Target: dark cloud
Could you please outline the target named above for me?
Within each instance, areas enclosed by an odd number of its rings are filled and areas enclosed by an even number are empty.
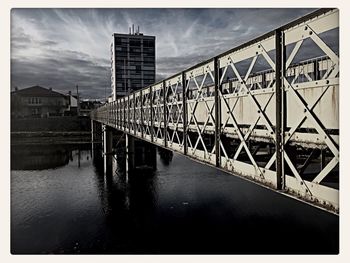
[[[109,89],[110,85],[109,78],[109,69],[107,66],[103,66],[96,64],[90,60],[74,57],[66,57],[62,56],[58,59],[52,58],[42,58],[35,61],[23,59],[20,60],[12,59],[11,68],[11,82],[13,86],[27,87],[29,82],[31,86],[36,84],[48,87],[52,87],[56,90],[64,92],[73,91],[75,90],[75,85],[78,84],[83,97],[104,98],[105,93],[105,89]]]
[[[75,89],[77,83],[84,98],[103,98],[110,93],[110,46],[111,36],[113,32],[127,33],[127,29],[132,23],[140,25],[141,31],[147,34],[156,36],[157,56],[157,80],[165,78],[193,65],[260,35],[292,20],[312,11],[312,9],[13,9],[11,15],[11,89],[16,86],[23,88],[38,84],[47,87],[64,92]]]

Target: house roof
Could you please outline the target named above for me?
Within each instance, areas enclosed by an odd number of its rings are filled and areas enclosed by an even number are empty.
[[[13,94],[17,94],[21,96],[30,97],[35,97],[33,96],[40,97],[66,97],[66,96],[60,93],[53,91],[54,90],[44,88],[40,86],[33,86],[31,87],[11,92]]]

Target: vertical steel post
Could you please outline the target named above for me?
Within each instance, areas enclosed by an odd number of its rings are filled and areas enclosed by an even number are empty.
[[[163,88],[163,112],[164,130],[164,134],[163,132],[164,140],[164,146],[167,147],[167,106],[167,97],[166,82],[164,81],[162,82]]]
[[[123,108],[122,99],[119,99],[118,105],[119,107],[118,122],[120,130],[124,130],[122,128],[122,120],[123,114],[122,112]]]
[[[127,117],[126,121],[127,120],[128,131],[130,134],[130,117],[131,119],[130,112],[130,95],[128,95],[127,106]]]
[[[125,132],[127,132],[127,128],[128,126],[127,122],[128,106],[126,98],[124,96],[124,122]]]
[[[108,117],[109,113],[109,109],[108,104],[107,102],[105,109],[105,124],[108,125],[109,119],[109,115]]]
[[[95,129],[94,125],[94,121],[95,120],[91,119],[91,156],[94,156],[94,135],[95,131],[94,127]]]
[[[101,123],[101,135],[102,149],[101,153],[103,159],[104,157],[104,146],[105,148],[104,144],[105,146],[104,138],[105,124]]]
[[[285,108],[284,97],[284,87],[283,82],[285,67],[285,57],[284,34],[281,28],[274,31],[275,33],[276,59],[275,58],[276,78],[276,128],[275,132],[276,136],[276,174],[277,178],[276,183],[277,183],[276,188],[279,190],[283,190],[285,187],[284,161],[284,135],[285,115],[284,106]]]
[[[220,88],[220,69],[217,56],[214,59],[214,69],[215,87],[214,85],[215,91],[214,95],[215,119],[215,150],[216,162],[215,160],[216,167],[220,167],[220,158],[221,160],[220,153],[220,143],[221,123],[221,111],[219,94]]]
[[[91,119],[91,141],[93,144],[94,140],[94,131],[95,133],[94,128],[94,121],[95,120]]]
[[[106,103],[104,111],[104,124],[107,124],[108,122],[108,108]]]
[[[116,100],[116,127],[119,128],[119,116],[120,118],[119,113],[119,100]]]
[[[154,126],[153,128],[154,123],[153,112],[153,99],[152,90],[152,86],[150,86],[149,100],[150,100],[149,106],[150,110],[150,116],[151,126],[149,130],[150,130],[151,136],[151,142],[155,141],[154,140],[153,136],[154,130]],[[149,120],[147,122],[149,125]]]
[[[262,73],[261,77],[262,75],[262,79],[261,84],[262,82],[261,87],[264,88],[262,89],[267,88],[266,79],[266,73]]]
[[[125,120],[126,119],[125,116],[126,112],[125,97],[122,98],[123,102],[123,110],[122,108],[123,116],[122,121],[123,131],[126,131],[126,127]]]
[[[125,106],[124,104],[125,109],[124,120],[125,131],[127,132],[128,126],[128,102],[125,98],[124,102],[125,100]]]
[[[118,102],[119,111],[118,115],[118,119],[119,129],[122,130],[122,99],[119,99]]]
[[[144,133],[143,124],[144,126],[143,117],[143,93],[141,89],[140,94],[139,100],[140,102],[140,119],[139,124],[141,128],[141,136],[142,138],[144,137]]]
[[[112,160],[113,140],[113,136],[112,129],[106,125],[104,125],[103,130],[103,140],[104,138],[103,145],[104,167],[104,172],[105,174],[109,174],[111,172],[112,164]]]
[[[112,117],[111,119],[112,113],[112,108],[113,110],[112,105],[112,104],[109,103],[108,106],[108,123],[110,127],[112,123]]]
[[[121,128],[120,125],[121,127],[120,123],[121,117],[120,107],[121,109],[120,104],[120,99],[118,99],[117,104],[117,124],[119,129]]]
[[[134,91],[133,96],[133,125],[134,135],[136,135],[136,114],[135,116],[136,112],[136,102],[135,97],[136,99],[135,93]]]
[[[183,147],[184,147],[183,151],[184,155],[187,155],[187,99],[186,80],[186,76],[185,72],[182,72],[182,89],[183,109],[182,107],[183,113]]]
[[[320,157],[321,161],[321,170],[323,170],[325,168],[326,164],[326,151],[325,149],[321,149],[321,153]]]
[[[315,81],[319,79],[319,64],[317,60],[313,62],[314,72],[314,79]]]
[[[125,152],[126,156],[125,156],[126,158],[125,163],[126,167],[125,165],[126,171],[125,169],[126,174],[126,178],[128,176],[129,168],[129,152],[128,154],[129,150],[129,135],[127,134],[125,134]]]
[[[117,101],[114,101],[114,119],[115,125],[114,125],[116,129],[117,125]]]

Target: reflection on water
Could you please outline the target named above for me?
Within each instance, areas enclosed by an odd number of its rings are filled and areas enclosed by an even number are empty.
[[[171,151],[169,151],[163,148],[159,147],[158,150],[159,157],[163,164],[164,165],[166,166],[170,164],[173,158],[173,152]]]
[[[11,146],[11,170],[39,170],[52,169],[67,165],[69,161],[73,161],[73,156],[76,155],[79,166],[82,160],[83,159],[89,159],[89,157],[83,158],[80,155],[81,150],[91,148],[87,145],[81,145],[77,148],[78,146],[53,144],[54,145],[43,145],[15,145]]]
[[[38,158],[38,165],[30,167],[28,159],[18,157],[19,153],[40,156],[41,146],[31,146],[31,152],[25,147],[12,148],[12,158],[11,187],[11,249],[13,253],[191,253],[338,253],[338,217],[209,167],[193,162],[187,158],[158,149],[157,171],[138,172],[125,177],[125,157],[122,151],[117,152],[113,164],[113,174],[103,175],[103,162],[101,153],[97,149],[92,160],[89,146],[65,146],[56,150],[52,149],[46,152],[46,158],[52,160],[52,164],[43,170],[47,162],[43,157]]]
[[[71,152],[63,146],[57,145],[38,145],[33,147],[33,145],[28,145],[24,146],[16,145],[12,146],[11,153],[11,170],[39,170],[50,169],[62,166],[67,165],[69,161]]]

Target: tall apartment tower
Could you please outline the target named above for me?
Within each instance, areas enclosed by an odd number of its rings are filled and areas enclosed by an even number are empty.
[[[155,82],[155,36],[147,36],[140,33],[138,28],[135,32],[133,24],[132,31],[129,27],[129,34],[124,34],[114,33],[111,48],[111,76],[112,96],[112,100],[116,100],[118,98],[126,95],[131,92],[152,84]]]

